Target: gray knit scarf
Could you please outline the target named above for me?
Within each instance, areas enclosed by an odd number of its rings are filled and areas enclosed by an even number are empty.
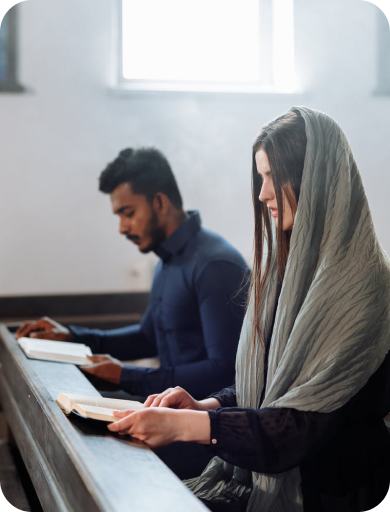
[[[279,298],[277,292],[277,268],[274,260],[262,299],[259,316],[264,339],[271,339],[265,396],[260,408],[269,407],[292,408],[303,411],[331,412],[343,406],[361,389],[383,361],[390,347],[390,267],[388,258],[378,242],[359,173],[346,137],[335,121],[325,114],[302,107],[291,109],[301,113],[306,124],[307,146],[300,195],[291,238],[289,255],[284,279]],[[261,474],[234,467],[216,457],[209,464],[200,477],[186,482],[198,497],[216,502],[230,501],[249,497],[247,510],[266,512],[302,511],[299,467],[280,474]],[[264,371],[264,351],[260,343],[253,349],[253,301],[250,301],[242,329],[236,361],[237,406],[258,408],[263,389]],[[252,480],[253,490],[245,483]],[[272,327],[274,309],[277,315]]]

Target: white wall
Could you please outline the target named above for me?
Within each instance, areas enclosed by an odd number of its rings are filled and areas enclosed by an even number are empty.
[[[379,237],[386,250],[390,252],[388,200],[390,185],[390,131],[389,126],[390,98],[375,97],[376,6],[359,0],[296,0],[296,17],[298,70],[304,94],[283,96],[267,95],[136,94],[122,95],[110,92],[113,74],[113,28],[116,0],[32,0],[20,4],[21,26],[21,82],[32,90],[24,95],[0,94],[0,296],[60,293],[123,291],[146,288],[153,259],[139,254],[137,248],[117,234],[117,220],[110,212],[109,198],[96,190],[99,172],[126,146],[155,145],[167,155],[175,172],[188,209],[200,208],[205,226],[224,234],[249,259],[252,248],[252,212],[250,190],[251,143],[263,124],[295,104],[303,104],[326,112],[338,120],[349,138],[363,178]]]

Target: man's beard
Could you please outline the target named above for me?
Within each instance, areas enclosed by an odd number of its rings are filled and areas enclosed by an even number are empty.
[[[155,251],[166,239],[166,234],[163,228],[158,225],[158,221],[157,214],[152,210],[152,216],[150,222],[150,227],[149,234],[151,241],[149,245],[141,249],[139,249],[141,253],[145,254],[151,251]]]

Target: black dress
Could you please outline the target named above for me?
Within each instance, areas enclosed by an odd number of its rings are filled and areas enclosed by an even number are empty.
[[[299,466],[301,474],[301,487],[305,512],[359,512],[372,509],[382,501],[388,491],[390,478],[390,437],[382,418],[390,411],[390,354],[367,383],[347,404],[332,413],[304,412],[289,408],[274,408],[254,409],[237,407],[235,386],[212,395],[220,401],[222,408],[209,412],[211,427],[211,450],[222,459],[236,466],[262,473],[278,473]]]

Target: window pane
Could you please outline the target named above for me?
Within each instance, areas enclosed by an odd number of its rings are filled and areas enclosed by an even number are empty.
[[[281,91],[291,91],[296,88],[295,79],[295,59],[294,36],[294,7],[293,0],[273,0],[273,54],[274,72],[273,81],[276,88]]]
[[[259,15],[259,0],[123,0],[123,49],[123,74],[125,79],[156,80],[173,80],[221,82],[252,82],[260,80]]]

